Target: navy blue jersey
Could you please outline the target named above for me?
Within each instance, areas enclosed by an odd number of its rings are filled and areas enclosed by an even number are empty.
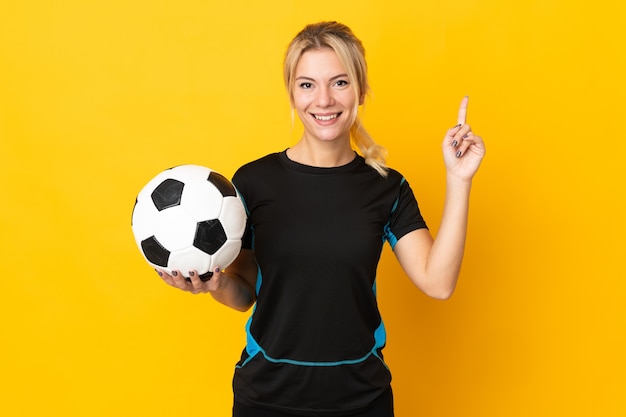
[[[272,154],[243,166],[234,174],[233,181],[246,205],[249,221],[243,247],[254,250],[259,269],[256,288],[257,301],[247,325],[247,345],[237,366],[233,382],[235,401],[249,406],[264,407],[287,413],[306,415],[342,415],[367,407],[388,389],[392,377],[380,353],[387,339],[376,299],[376,271],[384,242],[394,245],[406,233],[426,226],[409,185],[397,171],[390,170],[387,178],[382,177],[359,156],[344,166],[328,168],[312,167],[289,160],[285,152]]]

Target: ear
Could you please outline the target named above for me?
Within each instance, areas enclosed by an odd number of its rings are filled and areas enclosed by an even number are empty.
[[[361,94],[361,96],[359,98],[359,105],[363,105],[365,100],[365,94]]]

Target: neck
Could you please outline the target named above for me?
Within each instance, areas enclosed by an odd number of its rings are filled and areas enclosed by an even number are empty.
[[[351,147],[349,142],[338,143],[330,142],[312,144],[302,139],[297,144],[287,150],[287,156],[294,161],[306,165],[318,167],[336,167],[345,165],[351,162],[355,157],[355,152]]]

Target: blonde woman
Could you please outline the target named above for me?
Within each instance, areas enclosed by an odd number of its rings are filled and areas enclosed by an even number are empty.
[[[177,271],[174,276],[158,271],[168,284],[193,293],[209,292],[224,305],[243,311],[255,306],[247,325],[247,344],[235,369],[233,417],[329,416],[390,417],[394,416],[390,372],[382,357],[387,335],[376,302],[376,270],[384,242],[389,243],[406,274],[418,288],[431,297],[446,300],[455,289],[464,250],[471,182],[486,151],[483,142],[465,122],[467,99],[461,101],[457,125],[447,131],[442,145],[447,178],[446,201],[437,238],[432,238],[405,177],[385,164],[386,150],[374,142],[364,128],[356,113],[368,91],[367,68],[363,46],[348,27],[334,21],[308,25],[291,41],[284,59],[284,78],[293,109],[305,126],[301,139],[289,149],[260,158],[241,167],[232,178],[248,209],[249,225],[239,258],[223,272],[216,270],[210,281],[202,282],[192,270],[190,283]]]

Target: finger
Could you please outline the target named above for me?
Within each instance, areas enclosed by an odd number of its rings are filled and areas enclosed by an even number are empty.
[[[202,278],[202,281],[210,284],[209,288],[212,289],[216,288],[220,281],[222,272],[220,267],[215,267],[211,273],[205,274],[204,278]]]
[[[456,153],[456,157],[458,158],[462,157],[470,146],[474,143],[474,139],[475,137],[471,131],[470,131],[461,138],[461,141],[457,149]]]
[[[193,286],[193,291],[191,291],[195,293],[204,291],[204,284],[198,274],[196,270],[192,270],[188,272],[190,277],[191,283],[192,288]]]
[[[459,107],[457,122],[459,125],[463,125],[466,123],[467,111],[468,104],[469,100],[469,96],[465,96],[462,100]]]
[[[462,125],[458,124],[453,127],[449,129],[448,130],[444,139],[444,141],[450,144],[457,133],[462,129]]]
[[[214,281],[216,280],[220,272],[220,268],[216,267],[213,271],[208,271],[207,273],[200,275],[200,278],[203,282]]]
[[[469,135],[471,132],[471,125],[466,124],[456,130],[449,141],[450,146],[455,148],[462,144],[463,141],[468,139]]]
[[[174,285],[180,289],[184,290],[189,288],[189,283],[183,275],[179,270],[172,270],[171,274]]]
[[[481,136],[475,135],[473,137],[473,145],[474,145],[479,148],[484,152],[485,148],[484,142]]]
[[[155,270],[161,279],[169,285],[174,285],[171,275],[169,275],[166,271],[158,269],[155,268]]]
[[[460,158],[468,152],[470,152],[478,156],[482,159],[485,154],[485,148],[484,143],[482,137],[474,134],[470,132],[467,137],[459,147],[457,151],[457,157]]]

